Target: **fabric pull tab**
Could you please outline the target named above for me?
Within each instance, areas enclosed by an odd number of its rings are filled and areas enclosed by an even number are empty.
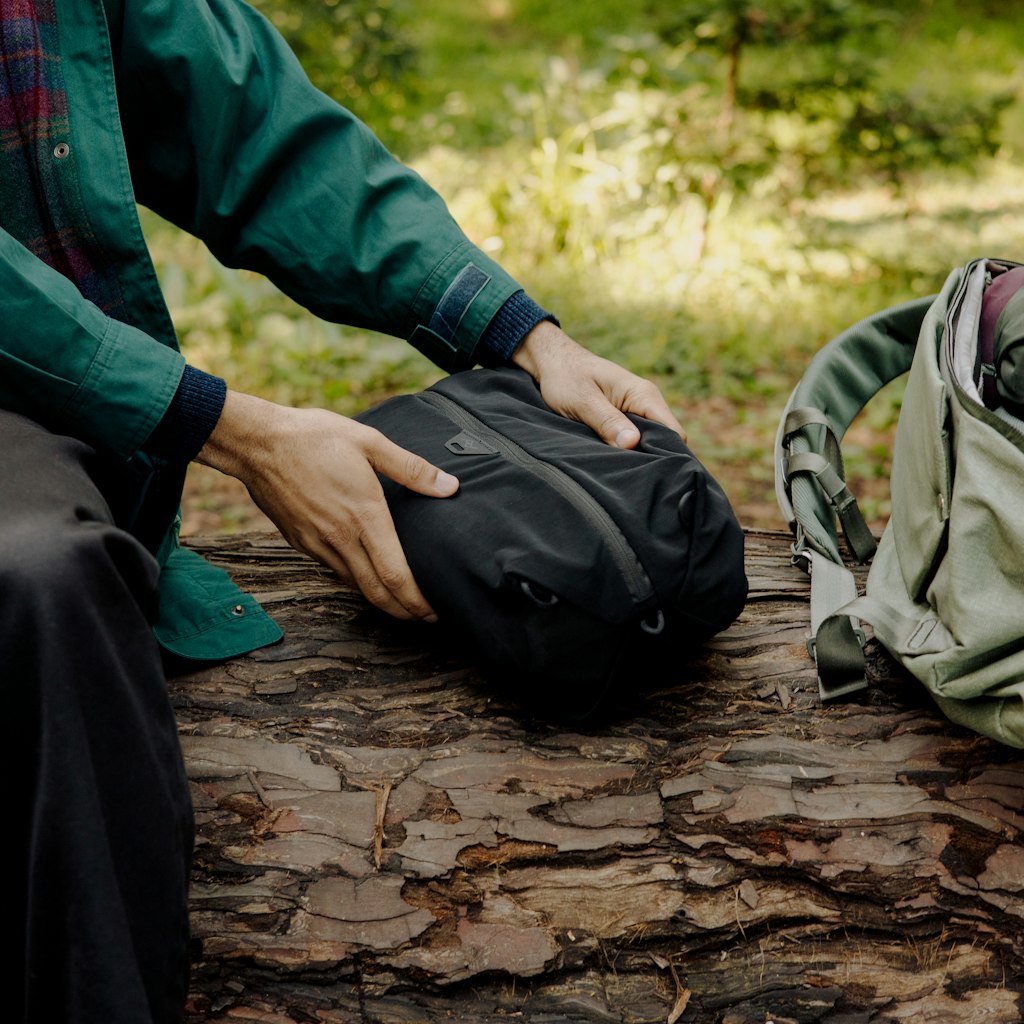
[[[453,437],[445,443],[446,449],[456,456],[471,455],[492,455],[497,454],[497,449],[475,435],[467,431],[463,431]]]

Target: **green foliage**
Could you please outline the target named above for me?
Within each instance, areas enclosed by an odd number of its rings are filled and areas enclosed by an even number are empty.
[[[414,46],[404,32],[397,0],[251,0],[254,6],[269,18],[286,39],[316,86],[363,118],[387,124],[400,117],[414,97],[417,55]]]
[[[893,17],[895,9],[864,0],[679,0],[668,8],[652,2],[651,9],[656,29],[665,39],[676,43],[692,37],[701,45],[711,46],[725,53],[732,52],[737,46],[755,43],[777,45],[794,39],[806,44],[834,41],[858,29],[869,30]]]
[[[1009,91],[979,100],[918,98],[902,93],[876,89],[864,91],[856,96],[852,112],[839,123],[835,141],[840,165],[846,175],[860,171],[880,173],[894,185],[901,186],[913,172],[940,164],[949,167],[970,167],[997,152],[1000,144],[999,132],[1001,115],[1014,99]]]

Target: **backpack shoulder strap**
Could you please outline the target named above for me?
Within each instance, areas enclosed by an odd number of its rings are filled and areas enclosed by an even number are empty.
[[[794,560],[811,575],[811,637],[808,644],[818,669],[820,695],[824,701],[848,696],[864,688],[863,634],[856,619],[840,611],[857,597],[853,575],[844,565],[839,551],[836,520],[840,521],[849,547],[856,561],[869,561],[876,548],[875,540],[846,484],[840,444],[852,420],[884,385],[910,370],[922,322],[933,301],[932,297],[902,304],[869,317],[840,334],[816,355],[793,392],[781,418],[775,446],[775,477],[777,501],[795,536],[793,548]]]
[[[853,419],[883,386],[909,370],[915,352],[920,326],[933,299],[927,298],[906,303],[871,316],[843,332],[817,353],[792,393],[781,418],[775,446],[775,479],[777,500],[801,548],[808,545],[841,564],[835,524],[838,513],[856,558],[863,562],[873,554],[874,544],[846,484],[839,444]]]

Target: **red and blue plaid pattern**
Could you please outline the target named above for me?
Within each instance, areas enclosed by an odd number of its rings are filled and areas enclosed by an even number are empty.
[[[85,296],[109,314],[125,320],[124,303],[116,275],[97,240],[85,214],[74,157],[70,149],[68,102],[61,67],[54,0],[3,0],[0,9],[0,225],[39,258],[74,282]]]

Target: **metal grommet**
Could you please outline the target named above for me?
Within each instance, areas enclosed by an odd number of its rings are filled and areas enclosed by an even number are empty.
[[[234,606],[231,610],[231,614],[237,617],[244,616],[246,612],[246,610],[244,606],[240,604]]]
[[[53,156],[60,161],[66,158],[70,155],[70,145],[66,142],[60,142],[53,148]]]

